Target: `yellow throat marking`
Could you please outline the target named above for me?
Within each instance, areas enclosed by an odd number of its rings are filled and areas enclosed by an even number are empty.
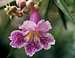
[[[29,32],[26,37],[27,37],[27,40],[32,40],[32,39],[36,40],[40,37],[40,33],[36,31],[32,32]]]

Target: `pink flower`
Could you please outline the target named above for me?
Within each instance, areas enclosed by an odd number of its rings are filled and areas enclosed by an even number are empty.
[[[47,50],[51,48],[52,47],[50,46],[55,44],[55,42],[54,38],[51,33],[48,32],[52,29],[52,27],[49,21],[41,20],[41,17],[38,11],[34,8],[30,11],[30,15],[29,20],[24,21],[24,22],[20,27],[19,25],[19,30],[16,30],[12,32],[11,33],[9,37],[11,42],[10,41],[10,45],[14,48],[22,48],[23,47],[24,48],[27,55],[31,57],[32,56],[37,52],[43,49],[46,49]]]
[[[35,22],[31,21],[24,21],[24,23],[18,28],[21,30],[13,31],[10,36],[11,37],[9,37],[11,41],[10,44],[11,46],[15,48],[19,48],[24,47],[25,49],[26,54],[30,56],[33,56],[34,54],[42,49],[46,49],[47,50],[51,48],[51,45],[54,45],[55,43],[54,37],[49,33],[48,32],[51,28],[52,30],[51,23],[50,25],[49,21],[40,20],[37,24]]]

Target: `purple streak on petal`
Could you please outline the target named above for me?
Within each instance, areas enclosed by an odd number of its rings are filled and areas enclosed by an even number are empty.
[[[40,20],[37,25],[37,29],[42,32],[47,32],[51,29],[52,29],[51,25],[49,21],[41,20]]]
[[[40,51],[41,49],[42,51],[42,47],[41,44],[39,40],[36,40],[35,43],[36,52]]]
[[[31,57],[32,56],[37,52],[41,50],[42,48],[38,41],[37,42],[31,41],[29,41],[25,47],[25,51],[27,55]]]
[[[32,56],[35,54],[35,47],[34,43],[28,43],[25,48],[25,51],[27,55]]]
[[[40,37],[40,41],[42,46],[43,46],[43,48],[48,50],[49,48],[50,50],[51,45],[54,45],[55,43],[54,37],[50,34],[47,34],[47,37],[46,35],[42,37]]]
[[[30,16],[30,20],[36,23],[38,23],[39,20],[41,20],[41,17],[38,11],[34,8],[31,13]]]
[[[18,30],[14,30],[16,31],[11,32],[10,38],[9,36],[11,42],[10,43],[11,46],[15,48],[19,48],[23,47],[23,46],[25,42],[23,34],[23,32]]]

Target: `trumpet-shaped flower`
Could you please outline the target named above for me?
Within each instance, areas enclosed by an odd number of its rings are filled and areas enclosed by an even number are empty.
[[[40,20],[37,24],[35,22],[31,21],[24,21],[24,22],[19,28],[20,30],[13,31],[10,36],[11,37],[9,37],[11,41],[10,44],[11,46],[15,48],[19,48],[24,47],[25,49],[26,54],[30,56],[33,56],[34,54],[42,49],[44,49],[48,50],[51,46],[52,45],[56,44],[55,43],[54,37],[49,33],[48,32],[51,28],[52,30],[51,23],[50,25],[49,21]]]
[[[32,56],[37,52],[43,49],[46,49],[47,50],[51,48],[51,45],[54,45],[55,43],[54,37],[52,36],[53,35],[48,32],[52,29],[52,27],[49,21],[41,20],[41,18],[37,10],[36,9],[32,9],[31,11],[29,20],[24,21],[24,22],[20,27],[19,25],[19,30],[16,30],[12,32],[11,33],[9,37],[11,42],[10,41],[10,45],[14,48],[22,48],[22,46],[25,50],[25,51],[28,56]]]

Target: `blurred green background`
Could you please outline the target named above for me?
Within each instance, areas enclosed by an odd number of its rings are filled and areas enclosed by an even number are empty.
[[[54,35],[56,42],[56,44],[54,46],[53,45],[51,49],[47,50],[43,50],[37,53],[32,57],[31,58],[75,58],[75,0],[42,0],[41,4],[40,5],[40,12],[42,16],[42,18],[43,18],[50,21],[53,27],[52,31],[50,32]],[[24,16],[21,18],[15,17],[12,19],[11,20],[7,14],[6,16],[6,13],[3,8],[4,8],[4,4],[5,6],[6,4],[11,2],[11,4],[16,3],[12,1],[15,1],[13,0],[3,0],[6,2],[1,2],[0,0],[0,58],[29,58],[31,57],[28,57],[25,53],[24,49],[16,49],[12,48],[9,44],[10,42],[8,38],[9,35],[11,31],[16,30],[14,29],[18,29],[18,26],[24,21],[26,16]],[[35,2],[37,2],[40,0],[35,0]]]

